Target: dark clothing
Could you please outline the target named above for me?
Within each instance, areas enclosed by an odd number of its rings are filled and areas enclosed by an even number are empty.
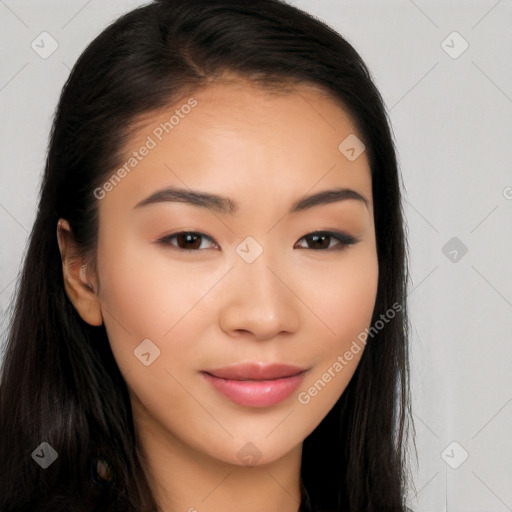
[[[302,478],[300,482],[301,496],[301,503],[298,512],[322,512],[315,509],[312,505],[310,501],[309,495],[303,483]],[[411,508],[406,508],[407,512],[414,512]]]

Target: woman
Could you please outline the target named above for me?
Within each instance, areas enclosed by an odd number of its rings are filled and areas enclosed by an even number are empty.
[[[1,512],[47,510],[222,511],[398,511],[405,510],[405,445],[409,411],[408,389],[405,243],[396,157],[383,103],[360,56],[340,35],[309,15],[278,0],[158,1],[125,14],[95,39],[78,60],[62,93],[54,122],[38,211],[20,281],[5,355],[0,390]]]

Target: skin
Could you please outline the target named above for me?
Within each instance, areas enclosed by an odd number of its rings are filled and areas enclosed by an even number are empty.
[[[294,92],[272,94],[241,79],[221,80],[193,94],[198,105],[111,191],[99,202],[99,225],[96,273],[75,260],[68,223],[61,219],[58,230],[66,292],[84,321],[94,325],[105,325],[112,350],[130,392],[136,430],[147,461],[148,478],[163,511],[239,511],[241,503],[245,512],[297,512],[300,501],[299,479],[303,440],[313,431],[343,393],[361,357],[362,349],[308,404],[300,404],[297,395],[311,387],[347,351],[360,332],[370,325],[377,290],[378,264],[373,217],[371,179],[366,153],[351,162],[337,149],[341,141],[358,131],[348,113],[324,93],[302,83]],[[198,371],[249,361],[285,362],[309,369],[300,388],[283,402],[264,408],[245,407],[232,402],[211,387]],[[169,186],[189,188],[228,196],[239,204],[238,214],[231,215],[181,202],[164,202],[133,208],[156,190]],[[339,187],[354,189],[368,200],[368,206],[356,199],[338,201],[289,214],[291,204],[306,195]],[[188,100],[144,117],[126,149],[127,159],[173,111]],[[319,230],[342,231],[359,241],[345,247],[333,237],[325,242],[326,249],[317,249],[303,237]],[[157,239],[184,231],[204,232],[214,241],[199,238],[196,251],[177,248],[177,237],[164,246]],[[264,249],[254,262],[248,264],[235,249],[249,235]],[[143,339],[150,339],[161,352],[147,367],[133,353]],[[250,441],[261,457],[249,468],[237,453]]]

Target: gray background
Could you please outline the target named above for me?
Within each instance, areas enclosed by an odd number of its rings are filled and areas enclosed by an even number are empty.
[[[511,137],[512,133],[512,0],[442,2],[402,0],[391,1],[299,0],[291,2],[330,24],[352,43],[368,65],[387,106],[395,136],[403,180],[410,249],[411,285],[409,296],[412,328],[413,407],[417,433],[418,461],[412,468],[415,491],[411,489],[409,501],[414,511],[512,511],[512,387],[511,383],[512,281],[511,259],[512,181]],[[35,213],[51,118],[69,70],[87,44],[113,19],[144,1],[56,1],[0,0],[1,60],[0,72],[1,144],[0,233],[0,318],[4,340],[6,315]],[[54,53],[43,59],[30,45],[42,52],[51,50],[52,39],[39,35],[46,30],[59,45]]]

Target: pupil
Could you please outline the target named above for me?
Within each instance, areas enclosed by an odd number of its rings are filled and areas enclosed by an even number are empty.
[[[324,242],[328,239],[328,235],[313,235],[311,236],[314,245],[319,245],[321,246],[326,245],[321,243]]]
[[[182,240],[179,241],[182,242],[189,247],[194,246],[195,249],[199,238],[197,235],[188,233],[188,234],[181,235],[178,237]]]

